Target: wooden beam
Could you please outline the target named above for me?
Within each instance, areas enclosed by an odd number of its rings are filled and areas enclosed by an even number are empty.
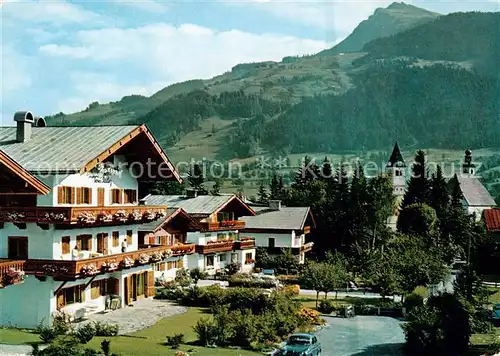
[[[44,195],[48,194],[50,192],[50,188],[30,173],[9,156],[0,150],[0,163],[5,167],[15,176],[21,179],[27,184],[35,189],[36,193]]]
[[[63,287],[65,286],[68,281],[63,281],[59,286],[54,292],[54,296],[56,296]]]

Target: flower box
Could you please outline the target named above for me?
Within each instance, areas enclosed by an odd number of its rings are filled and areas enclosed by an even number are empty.
[[[104,272],[108,272],[117,270],[118,268],[118,263],[113,259],[114,260],[109,260],[103,263],[101,267]]]
[[[80,214],[79,214],[77,219],[79,223],[87,223],[85,224],[94,223],[96,220],[96,218],[93,213],[89,212],[84,212]]]
[[[129,219],[132,220],[138,221],[142,219],[142,214],[140,212],[136,211],[135,211],[130,214],[129,215]]]
[[[96,266],[95,264],[90,264],[83,266],[80,271],[80,273],[84,276],[93,276],[99,273],[99,271]]]
[[[116,221],[124,222],[127,221],[128,218],[126,212],[123,210],[119,210],[113,215],[113,219]]]
[[[143,215],[143,219],[147,221],[151,221],[155,219],[156,218],[156,214],[155,214],[150,211],[145,211]]]
[[[122,262],[123,268],[129,268],[133,266],[134,265],[134,261],[129,257],[125,257],[125,258]]]
[[[162,260],[163,258],[163,254],[159,252],[154,252],[151,256],[151,258],[150,258],[152,262],[158,262]]]
[[[146,264],[150,262],[151,256],[148,254],[144,253],[140,255],[138,261],[139,264]]]
[[[101,222],[111,222],[113,220],[113,216],[111,214],[101,213],[97,216],[97,220]]]
[[[3,285],[8,285],[15,284],[19,283],[23,281],[25,276],[24,271],[17,270],[13,268],[8,268],[8,269],[4,275],[2,281],[1,281]]]

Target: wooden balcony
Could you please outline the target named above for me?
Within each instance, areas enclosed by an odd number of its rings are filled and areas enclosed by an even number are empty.
[[[314,243],[312,242],[308,242],[310,243],[306,243],[300,247],[300,251],[303,252],[307,252],[311,251]]]
[[[240,241],[236,241],[235,244],[235,249],[240,250],[251,249],[255,248],[255,240],[251,239],[245,239],[247,240]]]
[[[229,221],[215,222],[201,222],[202,230],[203,231],[220,231],[235,230],[244,229],[245,227],[245,223],[244,221],[234,220],[227,220]]]
[[[27,274],[31,274],[40,277],[50,276],[59,281],[70,281],[82,278],[92,277],[99,274],[112,272],[137,266],[145,265],[161,261],[169,257],[192,253],[195,251],[195,246],[191,244],[186,245],[164,246],[158,246],[142,249],[136,251],[79,260],[51,260],[31,259],[24,261],[24,269]]]
[[[205,254],[223,252],[228,252],[233,250],[235,246],[235,241],[230,240],[228,241],[220,241],[204,244],[206,245],[196,245],[196,252],[200,254]]]
[[[23,282],[24,278],[24,266],[25,260],[0,260],[0,288],[3,288],[9,285],[17,284]]]
[[[101,225],[134,224],[153,221],[164,217],[166,213],[166,207],[150,206],[117,206],[95,207],[0,207],[0,222],[7,222],[20,223],[35,222],[41,224],[51,224],[66,225],[70,224],[90,226],[96,224]]]

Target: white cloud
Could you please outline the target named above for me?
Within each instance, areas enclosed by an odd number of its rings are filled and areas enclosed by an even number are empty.
[[[122,68],[129,68],[127,72],[132,73],[139,70],[152,72],[156,77],[173,82],[197,78],[207,78],[220,74],[238,63],[269,60],[280,60],[283,56],[315,53],[331,45],[325,42],[273,34],[253,34],[236,30],[216,32],[210,29],[190,24],[186,24],[176,27],[167,24],[159,23],[131,29],[110,28],[98,30],[87,30],[78,32],[73,45],[50,44],[40,47],[40,51],[45,54],[102,63],[114,63]]]
[[[0,48],[0,61],[1,77],[0,96],[2,99],[6,98],[13,93],[30,86],[31,82],[31,78],[29,74],[29,58],[15,51],[12,47],[4,44]]]
[[[73,23],[87,24],[92,23],[105,23],[106,18],[94,12],[86,10],[80,6],[63,0],[47,0],[43,1],[39,0],[6,0],[2,9],[2,20],[21,21],[24,25],[44,23],[58,26]]]
[[[159,1],[153,0],[114,0],[114,2],[121,5],[135,8],[141,10],[149,12],[158,13],[162,13],[167,12],[169,8],[166,4]]]

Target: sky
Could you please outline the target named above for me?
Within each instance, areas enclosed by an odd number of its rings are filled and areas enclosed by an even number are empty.
[[[367,18],[379,7],[385,7],[394,1],[376,0],[367,1],[357,0],[334,1],[320,0],[287,1],[283,0],[181,0],[177,1],[143,0],[88,0],[80,1],[58,0],[0,0],[1,71],[0,104],[1,125],[11,125],[14,111],[29,110],[36,115],[43,116],[60,112],[69,113],[81,111],[92,101],[106,102],[120,100],[123,96],[133,94],[151,95],[167,85],[186,80],[209,78],[230,70],[235,64],[269,60],[279,61],[284,56],[316,53],[341,41],[363,20]],[[414,0],[406,2],[442,14],[460,11],[500,11],[500,0],[432,0]]]

